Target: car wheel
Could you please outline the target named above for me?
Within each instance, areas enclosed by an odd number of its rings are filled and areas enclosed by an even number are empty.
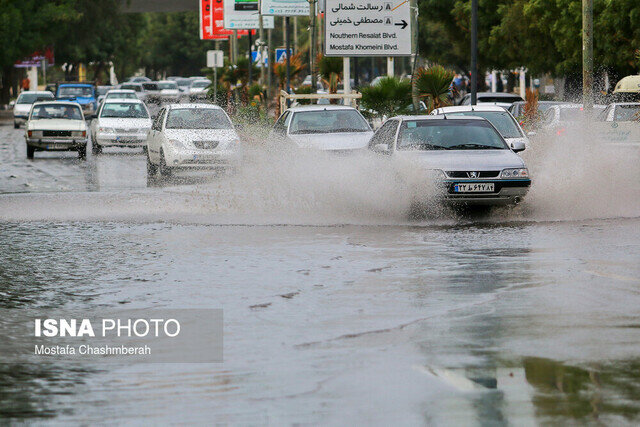
[[[78,150],[78,158],[81,160],[86,160],[86,144],[85,146],[79,147]]]
[[[19,129],[20,127],[20,125],[16,122],[14,122],[14,127],[15,129]]]
[[[154,177],[157,175],[158,171],[158,166],[152,163],[147,153],[146,159],[147,157],[147,176],[150,177]]]
[[[92,143],[92,153],[95,155],[101,154],[102,152],[102,147],[96,143]]]
[[[166,177],[171,175],[171,169],[167,166],[163,151],[161,149],[160,154],[160,163],[158,168],[161,176],[165,176]]]
[[[28,145],[27,145],[26,149],[27,153],[27,155],[26,153],[28,159],[33,159],[34,157],[35,149],[36,148]]]

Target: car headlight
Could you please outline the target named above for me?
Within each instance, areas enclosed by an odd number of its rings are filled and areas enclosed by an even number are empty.
[[[115,129],[114,128],[104,127],[99,127],[98,130],[98,132],[103,133],[115,133]]]
[[[86,131],[72,131],[72,137],[86,137]]]
[[[515,168],[511,169],[504,169],[501,174],[501,178],[528,178],[529,176],[528,169],[526,168]]]

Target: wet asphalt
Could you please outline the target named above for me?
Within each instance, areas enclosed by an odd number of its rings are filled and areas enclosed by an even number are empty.
[[[636,424],[640,417],[640,216],[595,215],[561,219],[526,214],[531,205],[514,212],[440,218],[346,221],[339,215],[315,222],[315,217],[249,215],[245,204],[224,194],[225,178],[215,178],[212,185],[190,181],[148,186],[142,152],[114,149],[80,162],[74,153],[36,153],[36,160],[27,161],[21,132],[8,124],[0,126],[0,287],[0,309],[49,308],[94,312],[106,308],[222,308],[224,312],[224,362],[215,364],[0,364],[0,417],[11,421],[100,424],[108,413],[113,423],[153,423],[445,425]]]

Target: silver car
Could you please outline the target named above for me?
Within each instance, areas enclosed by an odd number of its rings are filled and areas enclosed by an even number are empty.
[[[349,152],[366,148],[369,141],[373,135],[373,131],[359,111],[354,108],[346,106],[330,105],[325,106],[316,105],[312,106],[297,107],[286,110],[275,123],[269,138],[297,148],[306,149],[312,149],[335,152]]]
[[[527,136],[520,125],[510,113],[502,107],[494,105],[478,105],[472,106],[452,106],[439,108],[432,111],[430,115],[445,115],[449,117],[453,115],[464,116],[477,116],[487,119],[500,133],[510,146],[515,143],[520,141],[524,143],[527,148],[529,147],[529,140]]]
[[[462,204],[511,205],[518,204],[527,193],[531,183],[528,170],[522,158],[515,153],[525,149],[524,142],[515,142],[511,148],[488,120],[473,116],[399,116],[386,121],[370,140],[369,147],[372,151],[386,154],[391,157],[417,163],[420,167],[430,171],[442,191],[443,198],[448,202]]]

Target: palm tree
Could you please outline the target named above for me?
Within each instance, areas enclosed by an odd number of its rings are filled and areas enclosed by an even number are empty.
[[[286,84],[287,68],[286,60],[273,64],[273,71],[275,75],[278,80],[279,86],[276,97],[276,117],[280,116],[280,103],[279,101],[280,93],[284,88]],[[301,72],[305,67],[302,61],[301,52],[292,55],[290,59],[290,77],[292,78]]]
[[[343,60],[339,57],[328,57],[318,54],[317,59],[318,71],[323,81],[329,88],[329,93],[333,94],[337,93],[337,87],[340,80],[340,75],[343,69]]]
[[[391,117],[395,115],[406,113],[412,102],[411,95],[411,82],[407,79],[402,79],[395,77],[383,77],[377,85],[365,87],[361,89],[362,96],[361,101],[361,105],[365,111],[370,110],[375,112],[380,116],[384,116]]]
[[[428,68],[421,68],[417,71],[414,84],[416,85],[419,98],[426,98],[427,109],[429,113],[433,110],[450,104],[449,95],[452,81],[454,77],[454,72],[446,69],[443,66],[435,65]]]

